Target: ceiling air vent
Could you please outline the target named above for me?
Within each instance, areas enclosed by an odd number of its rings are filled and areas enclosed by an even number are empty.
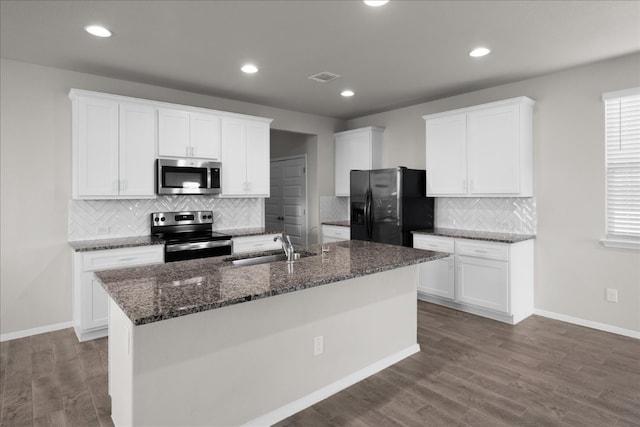
[[[340,78],[342,76],[333,73],[327,72],[323,72],[316,74],[309,77],[307,78],[313,80],[320,83],[327,83],[336,79]]]

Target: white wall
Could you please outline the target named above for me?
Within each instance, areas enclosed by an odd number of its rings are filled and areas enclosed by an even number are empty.
[[[535,257],[535,305],[537,309],[640,332],[640,254],[636,251],[606,248],[599,243],[605,232],[605,210],[604,187],[605,181],[603,104],[600,96],[604,92],[640,86],[640,55],[636,54],[535,78],[348,121],[348,129],[372,125],[385,127],[384,142],[384,167],[400,165],[425,168],[425,135],[423,115],[524,95],[536,100],[534,111],[534,191],[537,203],[538,228]],[[605,302],[605,288],[618,288],[619,304]]]
[[[77,88],[274,118],[271,128],[317,135],[317,161],[322,164],[333,164],[333,132],[344,129],[344,121],[225,99],[35,65],[4,59],[0,59],[0,155],[1,159],[0,248],[0,334],[8,334],[71,321],[71,259],[67,241],[67,211],[71,193],[71,103],[67,96],[70,88]],[[317,195],[333,195],[333,175],[331,170],[327,176],[312,183]]]

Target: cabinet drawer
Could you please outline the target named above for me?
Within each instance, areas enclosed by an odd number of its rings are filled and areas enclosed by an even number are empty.
[[[450,238],[445,237],[433,236],[428,236],[424,235],[414,234],[413,239],[413,247],[419,249],[427,250],[450,253],[454,253],[454,240]]]
[[[492,259],[508,261],[509,259],[509,248],[507,244],[481,242],[466,240],[456,240],[455,253],[458,255],[464,255],[468,256]]]
[[[281,249],[283,245],[278,241],[274,241],[274,238],[281,235],[279,234],[271,234],[267,235],[254,236],[242,237],[233,237],[233,250],[234,254],[265,251]]]
[[[87,253],[83,255],[83,261],[82,265],[83,271],[94,271],[115,268],[121,268],[130,266],[160,263],[164,262],[164,245],[154,245],[141,247],[116,249],[112,249]]]
[[[323,239],[326,238],[331,238],[339,240],[350,240],[350,227],[339,226],[323,225],[322,230]]]

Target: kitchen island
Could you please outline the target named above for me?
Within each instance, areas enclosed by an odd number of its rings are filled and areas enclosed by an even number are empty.
[[[416,309],[417,264],[447,256],[434,252],[369,242],[348,241],[330,244],[330,251],[322,255],[319,247],[310,247],[308,256],[289,264],[285,261],[238,267],[224,257],[202,259],[135,268],[97,272],[96,276],[110,296],[109,333],[109,391],[112,398],[112,417],[115,425],[268,425],[286,417],[418,351]]]

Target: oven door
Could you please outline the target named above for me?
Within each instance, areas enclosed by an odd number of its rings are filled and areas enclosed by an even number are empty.
[[[232,240],[219,240],[215,241],[193,242],[185,242],[165,245],[165,262],[169,262],[176,261],[229,255],[232,253]]]
[[[216,162],[209,162],[186,159],[158,159],[156,165],[156,190],[157,194],[216,194],[220,193],[219,183],[220,163]],[[217,170],[217,188],[212,188],[212,179],[211,175],[213,170]]]

